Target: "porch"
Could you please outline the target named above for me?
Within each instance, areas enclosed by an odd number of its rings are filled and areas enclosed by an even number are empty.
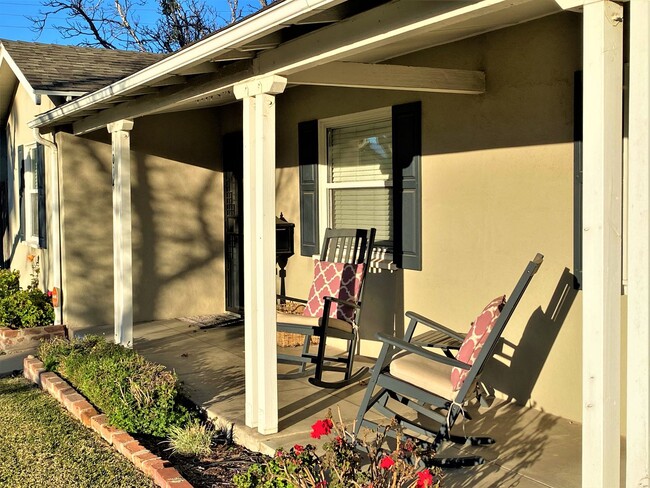
[[[256,429],[245,426],[245,367],[243,326],[219,327],[205,329],[176,319],[136,324],[134,328],[135,349],[149,359],[163,364],[175,370],[193,401],[206,409],[211,417],[234,423],[237,441],[251,449],[271,454],[278,448],[309,443],[311,426],[316,419],[323,418],[331,408],[335,416],[339,408],[344,421],[351,426],[364,392],[364,386],[356,384],[340,390],[327,390],[314,387],[304,378],[278,381],[279,433],[271,435],[260,435]],[[516,486],[523,488],[568,488],[581,486],[581,425],[540,411],[521,407],[496,399],[490,409],[482,409],[474,421],[465,425],[468,432],[492,435],[498,443],[490,447],[474,448],[489,461],[482,467],[448,471],[444,486],[451,488],[463,487]],[[112,337],[112,326],[84,330],[80,333],[97,333]],[[280,372],[292,366],[278,365]],[[372,363],[369,359],[359,358],[360,362]]]

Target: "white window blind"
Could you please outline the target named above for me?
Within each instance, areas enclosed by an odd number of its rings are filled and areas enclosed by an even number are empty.
[[[393,239],[392,224],[392,127],[390,118],[337,127],[330,127],[327,132],[328,148],[328,193],[331,225],[335,228],[366,227],[375,227],[377,231],[376,241],[390,248]]]

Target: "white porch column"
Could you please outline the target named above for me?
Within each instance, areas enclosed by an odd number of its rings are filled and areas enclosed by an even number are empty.
[[[235,85],[234,90],[237,99],[243,99],[244,171],[244,280],[246,288],[245,299],[246,395],[246,425],[257,428],[261,434],[277,433],[278,427],[277,371],[275,256],[275,95],[282,92],[286,86],[286,79],[278,76],[271,76]]]
[[[112,175],[113,197],[113,241],[114,263],[114,339],[116,343],[129,347],[133,346],[133,314],[132,291],[132,255],[131,232],[131,188],[130,165],[130,131],[133,127],[133,120],[122,120],[106,126],[112,137]]]
[[[650,130],[648,123],[650,112],[649,82],[650,78],[650,2],[646,0],[631,0],[630,5],[630,108],[629,112],[628,167],[629,171],[628,196],[629,207],[627,244],[628,248],[628,312],[627,383],[626,488],[650,487],[650,295],[649,260],[650,238]]]
[[[583,392],[582,487],[587,488],[614,488],[620,486],[620,414],[621,272],[622,154],[622,66],[623,11],[620,5],[606,0],[585,4],[583,18],[583,76],[584,80],[583,105],[583,199]]]

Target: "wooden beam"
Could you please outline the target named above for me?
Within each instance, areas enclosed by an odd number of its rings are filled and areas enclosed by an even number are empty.
[[[373,64],[342,62],[334,62],[290,75],[288,79],[291,84],[397,90],[466,94],[481,94],[485,92],[485,74],[480,71],[461,70],[382,64]]]
[[[202,75],[201,74],[213,73],[218,71],[219,67],[210,61],[206,61],[201,63],[186,67],[181,68],[176,70],[171,73],[179,76]]]
[[[133,311],[132,288],[131,192],[130,132],[133,127],[133,122],[129,120],[122,120],[106,127],[112,137],[113,174],[113,242],[114,264],[114,337],[115,343],[128,347],[133,347]]]
[[[278,30],[267,35],[254,40],[238,47],[242,51],[252,51],[268,49],[274,48],[278,46],[282,41],[282,33]]]
[[[287,76],[306,69],[381,47],[422,34],[453,29],[456,24],[464,23],[515,8],[520,5],[531,3],[531,0],[514,0],[506,2],[490,0],[475,2],[440,2],[409,0],[387,3],[341,22],[327,26],[293,40],[285,42],[275,49],[259,53],[257,61],[258,73],[267,75],[276,74]],[[548,9],[560,8],[549,4]]]
[[[217,73],[206,75],[201,75],[184,85],[171,86],[161,89],[157,95],[143,96],[137,99],[120,104],[113,108],[80,120],[74,123],[73,128],[75,135],[83,134],[101,128],[110,123],[121,119],[137,117],[158,111],[193,98],[201,97],[231,89],[233,84],[244,78],[252,75],[252,64],[246,60],[223,68]]]
[[[583,19],[583,187],[583,295],[582,356],[583,360],[582,471],[582,487],[587,488],[616,488],[620,486],[620,446],[621,302],[622,129],[623,7],[608,0],[601,0],[585,5]],[[634,424],[636,418],[627,420]],[[648,358],[637,358],[644,362]]]
[[[630,3],[630,58],[628,168],[628,217],[627,254],[628,258],[627,387],[626,488],[647,487],[650,479],[650,256],[650,128],[648,124],[650,117],[650,100],[648,82],[650,78],[650,59],[647,52],[650,41],[650,2],[646,0],[635,0]]]
[[[242,60],[247,59],[251,59],[255,57],[255,52],[245,52],[237,49],[233,49],[220,54],[211,59],[211,62],[228,61]]]

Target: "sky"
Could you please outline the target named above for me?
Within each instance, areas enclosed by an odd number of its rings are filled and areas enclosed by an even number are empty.
[[[42,7],[40,0],[0,0],[0,39],[31,41],[37,42],[61,44],[78,44],[79,40],[71,39],[63,39],[55,28],[51,25],[47,26],[40,36],[31,30],[32,23],[27,17],[37,17]],[[157,0],[148,0],[146,7],[138,10],[142,22],[153,22],[156,17]],[[229,11],[226,0],[206,0],[206,4],[213,6],[224,18],[229,18]],[[64,22],[65,16],[61,14],[52,18],[60,23]],[[249,0],[245,3],[258,7],[260,2],[253,0]],[[253,9],[249,8],[249,14]]]

